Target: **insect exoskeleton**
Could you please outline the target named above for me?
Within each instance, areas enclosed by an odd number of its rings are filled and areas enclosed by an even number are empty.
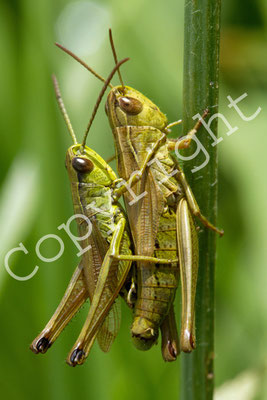
[[[178,274],[180,270],[182,299],[181,333],[180,346],[182,351],[189,352],[195,348],[194,320],[195,314],[195,300],[198,266],[198,239],[194,220],[195,216],[208,228],[222,235],[224,231],[219,231],[202,215],[177,159],[171,155],[171,151],[188,147],[193,137],[201,125],[201,120],[208,114],[206,109],[202,117],[184,138],[168,139],[167,136],[173,126],[179,124],[181,120],[168,124],[167,118],[154,103],[140,92],[124,84],[119,69],[122,62],[118,63],[112,36],[110,29],[110,41],[119,78],[121,85],[115,87],[110,84],[111,90],[107,98],[105,109],[108,117],[115,141],[116,156],[119,178],[124,181],[122,186],[114,189],[113,200],[117,200],[123,194],[132,235],[135,253],[137,294],[134,309],[134,320],[131,331],[135,345],[142,350],[146,350],[156,343],[160,328],[162,335],[162,356],[167,361],[173,361],[178,353],[179,349],[173,306],[173,302],[178,282]],[[59,45],[58,46],[73,57],[100,80],[104,79],[70,51]]]
[[[149,126],[160,130],[164,130],[168,123],[167,118],[153,102],[137,90],[127,86],[117,86],[112,88],[108,95],[105,107],[105,109],[112,127],[127,126]]]
[[[159,329],[169,312],[173,302],[178,282],[179,271],[178,266],[178,252],[176,236],[176,216],[174,207],[169,207],[168,198],[173,193],[178,191],[178,186],[174,178],[169,180],[169,184],[174,188],[167,193],[157,183],[160,179],[160,171],[155,170],[156,165],[151,170],[153,183],[145,173],[137,184],[131,188],[137,195],[145,190],[148,195],[131,205],[131,195],[126,192],[124,196],[135,246],[135,254],[141,254],[173,260],[172,264],[145,264],[141,262],[137,263],[137,299],[134,311],[134,319],[131,330],[133,341],[136,347],[142,350],[147,350],[156,342],[159,334]],[[108,96],[105,109],[108,116],[115,140],[119,174],[123,179],[128,180],[132,174],[146,166],[146,157],[156,150],[154,143],[158,143],[158,160],[160,149],[166,142],[166,136],[164,131],[167,126],[167,118],[152,101],[138,91],[127,86],[119,86],[112,89]],[[168,158],[168,152],[162,156]]]

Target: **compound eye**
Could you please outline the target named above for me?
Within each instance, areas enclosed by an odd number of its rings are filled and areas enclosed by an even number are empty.
[[[120,108],[128,114],[132,115],[136,115],[140,113],[141,112],[143,108],[143,104],[138,100],[134,98],[130,97],[121,97],[120,99],[119,97],[119,102]]]
[[[78,172],[84,173],[93,171],[94,165],[89,159],[80,157],[76,157],[72,159],[72,165],[74,169]]]

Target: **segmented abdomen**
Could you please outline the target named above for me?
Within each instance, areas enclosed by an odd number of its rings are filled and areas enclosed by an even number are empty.
[[[157,331],[167,314],[174,299],[175,293],[178,283],[179,269],[177,261],[171,264],[162,264],[140,263],[137,272],[137,281],[138,289],[137,300],[135,307],[134,322],[132,328],[132,332],[133,336],[142,336],[142,330],[151,330],[155,337]],[[176,232],[176,215],[172,210],[168,210],[168,212],[164,213],[160,219],[159,227],[155,245],[154,257],[171,260],[178,259]],[[146,338],[148,335],[148,331],[144,332]]]

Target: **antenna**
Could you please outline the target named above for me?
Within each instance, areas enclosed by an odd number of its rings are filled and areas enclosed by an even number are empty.
[[[105,82],[105,83],[100,93],[92,113],[92,115],[89,122],[85,133],[84,136],[82,144],[82,148],[84,148],[89,131],[91,126],[94,119],[99,106],[105,92],[110,83],[110,82],[114,75],[121,65],[129,60],[129,58],[126,58],[117,63],[113,69]]]
[[[109,37],[112,50],[114,59],[116,65],[118,64],[117,55],[115,49],[114,43],[112,35],[112,32],[110,28],[109,30]],[[121,83],[123,92],[125,91],[125,89],[121,74],[119,69],[118,68],[118,73],[119,79]]]
[[[66,124],[69,132],[71,136],[74,143],[75,144],[77,144],[77,140],[73,129],[68,115],[62,98],[61,95],[58,82],[56,77],[53,73],[52,77],[53,83],[57,101],[62,114]]]
[[[105,78],[104,78],[93,70],[92,68],[88,66],[85,62],[72,52],[60,44],[59,43],[55,43],[55,45],[61,49],[72,57],[82,65],[96,77],[103,82],[106,82]],[[109,82],[109,86],[112,88],[114,87]]]

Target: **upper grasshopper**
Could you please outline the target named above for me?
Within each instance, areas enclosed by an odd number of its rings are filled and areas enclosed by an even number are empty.
[[[105,108],[110,124],[114,138],[119,176],[129,185],[133,186],[134,197],[129,191],[124,193],[125,203],[134,243],[135,253],[150,256],[161,251],[160,258],[171,250],[178,253],[182,291],[182,312],[180,346],[182,351],[189,352],[195,348],[196,342],[194,328],[194,320],[195,298],[198,268],[198,238],[193,217],[198,217],[205,226],[221,234],[224,234],[211,224],[201,213],[183,172],[176,159],[170,154],[171,150],[189,147],[192,138],[200,126],[199,121],[184,139],[168,140],[169,127],[175,124],[168,124],[167,118],[152,101],[136,90],[123,84],[119,86],[112,88],[108,96]],[[161,315],[161,319],[155,317],[155,308],[152,301],[157,300],[166,300],[171,302],[170,287],[163,275],[165,271],[165,266],[161,265],[158,286],[163,289],[159,292],[154,289],[154,279],[155,275],[153,265],[137,262],[137,283],[138,287],[135,318],[132,327],[132,334],[141,344],[145,339],[151,343],[157,334],[157,329],[161,324],[169,310],[165,307],[157,308],[157,313]],[[115,60],[117,59],[110,31],[110,38]],[[175,235],[170,237],[171,232]]]
[[[55,77],[53,79],[58,102],[74,144],[67,150],[66,159],[66,166],[70,181],[74,211],[78,225],[78,230],[82,245],[87,251],[83,252],[82,258],[73,275],[65,293],[54,314],[44,329],[34,340],[31,345],[31,350],[36,353],[45,353],[89,296],[91,304],[88,315],[80,335],[68,356],[67,361],[71,366],[84,363],[96,337],[102,351],[108,351],[116,336],[119,328],[120,315],[119,304],[116,299],[125,283],[133,261],[142,259],[146,262],[166,263],[166,260],[144,257],[132,256],[131,245],[126,217],[122,208],[113,197],[118,180],[114,172],[104,160],[95,152],[85,145],[86,138],[96,112],[106,88],[119,65],[128,60],[126,58],[115,67],[107,80],[100,94],[85,134],[82,144],[78,143],[61,97],[57,81]],[[87,233],[91,224],[91,234]]]

